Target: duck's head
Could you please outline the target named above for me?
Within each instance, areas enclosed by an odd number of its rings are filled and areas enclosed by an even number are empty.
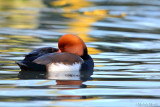
[[[66,52],[75,54],[79,56],[84,56],[84,54],[87,54],[87,48],[85,44],[82,39],[77,36],[71,34],[68,34],[64,35],[59,39],[58,46],[61,52]]]

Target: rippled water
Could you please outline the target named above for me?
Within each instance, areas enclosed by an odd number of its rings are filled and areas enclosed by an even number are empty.
[[[22,106],[87,106],[122,107],[130,107],[134,106],[143,107],[156,107],[160,106],[160,19],[160,0],[88,0],[57,0],[59,1],[51,0],[0,0],[0,78],[0,107],[9,106],[15,107]],[[85,82],[81,85],[57,85],[55,80],[19,80],[17,76],[20,70],[15,61],[22,60],[25,54],[36,48],[47,46],[57,47],[58,38],[67,33],[71,33],[76,34],[82,38],[86,43],[89,49],[89,52],[94,60],[95,64],[93,80]]]

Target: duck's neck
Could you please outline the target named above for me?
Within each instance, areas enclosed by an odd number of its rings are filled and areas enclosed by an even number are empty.
[[[85,48],[84,51],[83,55],[80,57],[85,60],[86,58],[87,60],[88,52],[87,48]]]

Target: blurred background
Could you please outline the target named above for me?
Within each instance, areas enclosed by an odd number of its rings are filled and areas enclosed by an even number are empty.
[[[83,0],[0,0],[0,92],[0,106],[4,107],[11,106],[33,106],[81,106],[94,106],[117,107],[139,106],[143,107],[148,106],[146,107],[160,106],[160,46],[160,0]],[[89,53],[94,60],[95,64],[93,79],[94,80],[85,82],[81,85],[57,85],[55,80],[19,80],[17,76],[20,70],[14,62],[22,60],[24,55],[36,48],[48,46],[57,47],[57,42],[60,37],[67,33],[76,34],[84,40],[89,49]]]

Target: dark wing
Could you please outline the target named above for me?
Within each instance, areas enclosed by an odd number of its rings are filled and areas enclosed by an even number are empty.
[[[20,61],[15,63],[18,64],[19,68],[20,66],[21,71],[41,71],[45,72],[46,70],[46,66],[45,65],[37,64],[33,62],[27,61]]]
[[[51,53],[57,52],[59,50],[56,48],[49,47],[45,47],[43,48],[39,48],[34,50],[26,55],[25,56],[24,60],[17,62],[16,63],[18,64],[22,71],[46,71],[46,66],[45,65],[37,64],[33,62],[32,61],[46,54]]]
[[[43,48],[39,48],[34,50],[26,55],[25,56],[24,60],[22,61],[31,61],[31,62],[41,56],[49,53],[53,53],[58,51],[58,49],[56,48],[49,47],[45,47]]]

